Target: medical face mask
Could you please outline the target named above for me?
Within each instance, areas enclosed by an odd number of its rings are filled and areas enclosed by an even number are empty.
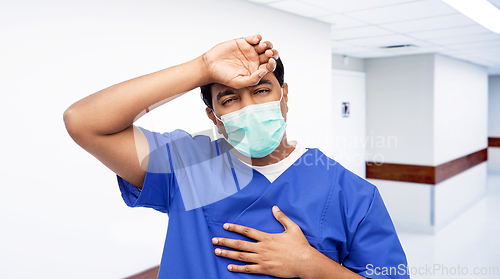
[[[266,156],[276,149],[281,141],[285,131],[286,123],[282,115],[280,104],[283,94],[281,94],[280,100],[259,104],[251,105],[243,108],[237,111],[222,115],[220,119],[216,116],[224,125],[227,135],[227,141],[239,152],[249,157],[260,158]]]

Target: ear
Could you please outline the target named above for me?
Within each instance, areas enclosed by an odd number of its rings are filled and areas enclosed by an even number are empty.
[[[217,126],[217,122],[215,117],[214,114],[213,109],[209,107],[206,107],[206,113],[208,117],[208,118],[212,120],[213,124]]]
[[[285,81],[282,86],[283,93],[283,97],[285,101],[286,111],[288,114],[288,104],[287,106],[288,100],[288,85]]]
[[[227,135],[224,127],[223,124],[219,125],[218,126],[218,122],[214,114],[214,112],[212,108],[206,107],[206,113],[209,119],[211,119],[214,125],[217,127],[219,135],[220,134],[223,134],[227,139]]]

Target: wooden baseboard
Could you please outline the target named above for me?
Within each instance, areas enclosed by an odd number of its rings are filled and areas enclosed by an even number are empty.
[[[481,163],[487,161],[487,150],[486,148],[467,155],[457,159],[448,162],[437,166],[435,172],[435,185],[468,169]]]
[[[425,166],[402,164],[384,163],[366,162],[366,178],[387,180],[396,181],[419,183],[428,184],[434,184],[435,180],[435,168],[430,166]]]
[[[500,138],[499,138],[492,137],[488,138],[488,146],[491,147],[500,147]]]
[[[427,166],[415,165],[401,164],[366,162],[366,177],[370,179],[377,179],[428,184],[435,185],[466,170],[487,160],[487,148],[481,150],[442,164],[437,166]]]

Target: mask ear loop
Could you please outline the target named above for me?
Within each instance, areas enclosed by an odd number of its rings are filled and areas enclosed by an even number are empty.
[[[217,119],[221,122],[223,123],[223,122],[220,118],[219,119],[215,113],[214,109],[212,107],[212,112]]]

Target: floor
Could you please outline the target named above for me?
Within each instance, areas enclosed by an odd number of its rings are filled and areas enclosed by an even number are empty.
[[[484,198],[447,226],[439,231],[434,235],[424,234],[405,231],[398,231],[400,240],[407,255],[409,272],[412,278],[478,278],[482,279],[491,278],[500,278],[500,174],[488,174],[488,189]]]

